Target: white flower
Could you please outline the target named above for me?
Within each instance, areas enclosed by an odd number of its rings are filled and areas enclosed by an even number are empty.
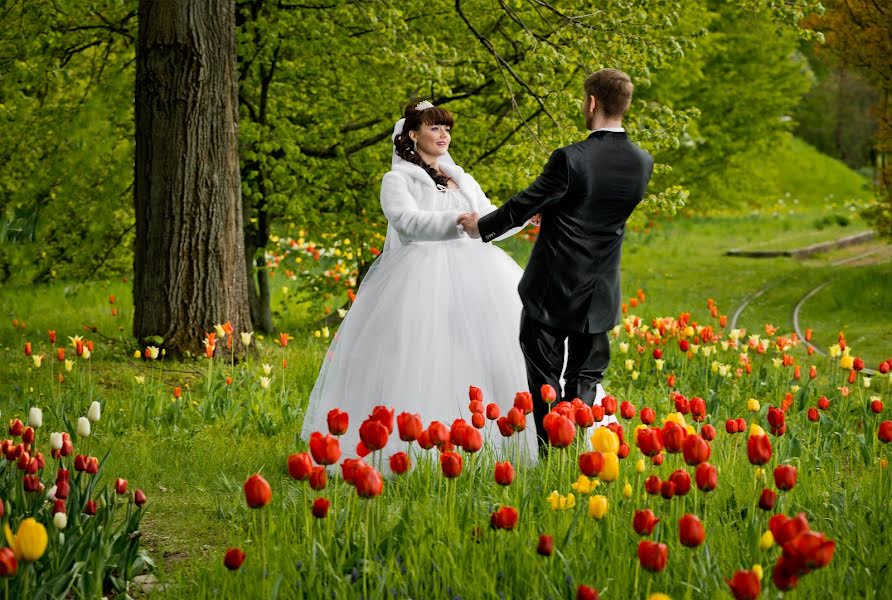
[[[240,335],[242,344],[246,347],[251,345],[254,333],[252,332],[242,332]]]
[[[89,348],[85,347],[84,348],[82,354],[82,358],[86,360],[90,358],[91,356],[91,352]]]
[[[50,501],[55,502],[56,498],[55,494],[57,490],[57,487],[58,486],[54,485],[47,491],[46,496]]]
[[[64,512],[59,512],[54,515],[53,520],[53,525],[59,530],[64,530],[67,526],[67,514]]]
[[[77,422],[77,435],[81,437],[89,437],[91,433],[91,427],[90,422],[87,417],[80,417]]]
[[[631,371],[633,370],[634,366],[634,360],[632,359],[628,359],[624,362],[626,370]]]
[[[63,443],[63,437],[61,432],[55,432],[50,434],[49,442],[51,449],[56,450],[61,450]]]
[[[629,348],[629,344],[625,342],[621,342],[619,345],[621,353],[625,354],[628,353]]]
[[[43,421],[43,417],[42,410],[37,407],[31,407],[29,413],[29,425],[36,429],[42,427]]]
[[[871,378],[867,376],[863,376],[862,383],[864,388],[870,388],[871,382]]]
[[[664,366],[664,360],[662,359],[656,359],[654,360],[656,368],[658,371],[662,371]]]
[[[270,385],[270,378],[268,377],[260,377],[260,382],[262,390],[263,389],[268,389]]]
[[[147,349],[149,353],[149,358],[153,360],[157,359],[159,355],[159,348],[155,346],[148,346]]]
[[[639,371],[636,370],[631,373],[631,378],[634,382],[635,381],[639,378]]]
[[[93,401],[90,406],[88,410],[87,416],[90,422],[95,423],[100,421],[101,415],[101,407],[99,401]]]
[[[221,340],[225,338],[226,334],[226,332],[222,324],[215,324],[214,326],[217,336]]]
[[[272,366],[268,364],[264,363],[262,366],[263,371],[265,375],[269,376],[270,375],[272,370]]]
[[[145,376],[143,375],[137,375],[133,378],[137,384],[141,385],[145,383]]]
[[[42,364],[44,357],[43,355],[38,355],[34,354],[36,355],[32,355],[32,358],[35,368],[40,368]]]

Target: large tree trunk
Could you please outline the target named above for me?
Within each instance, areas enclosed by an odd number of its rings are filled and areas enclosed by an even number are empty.
[[[134,270],[134,335],[141,341],[156,335],[164,338],[163,346],[174,353],[203,352],[202,340],[214,324],[230,320],[236,332],[251,330],[248,297],[237,146],[237,87],[234,8],[233,0],[140,0],[136,82],[135,245]],[[241,352],[238,334],[234,338],[235,351]]]

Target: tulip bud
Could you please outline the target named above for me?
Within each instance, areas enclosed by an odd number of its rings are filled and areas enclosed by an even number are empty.
[[[43,417],[42,410],[37,407],[31,407],[29,413],[29,425],[36,429],[42,427],[43,421]]]
[[[115,482],[115,490],[116,494],[120,495],[124,495],[127,491],[128,483],[126,479],[118,478]]]
[[[538,544],[537,549],[538,554],[545,556],[551,556],[553,549],[553,537],[548,535],[540,535]]]
[[[227,569],[232,570],[236,570],[240,568],[245,559],[245,553],[239,548],[228,548],[224,557],[224,564]]]
[[[67,515],[64,511],[62,512],[57,512],[53,517],[53,524],[57,530],[64,530],[67,526]]]
[[[99,401],[93,401],[90,405],[87,415],[88,420],[92,423],[96,423],[100,421],[101,413],[101,409]]]
[[[761,550],[768,550],[774,543],[774,537],[771,531],[767,530],[760,538],[759,545]]]
[[[140,507],[146,503],[147,499],[146,495],[141,489],[137,489],[134,493],[134,502],[136,506]]]
[[[89,419],[86,417],[80,417],[77,422],[77,434],[81,437],[89,437],[91,433],[91,428]]]
[[[327,517],[330,506],[330,501],[326,498],[320,497],[315,500],[312,506],[312,513],[314,517],[318,519],[322,519]]]

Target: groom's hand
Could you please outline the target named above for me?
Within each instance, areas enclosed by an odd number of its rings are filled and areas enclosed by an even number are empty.
[[[480,238],[480,235],[478,227],[479,214],[475,212],[473,213],[465,213],[459,216],[459,223],[468,235],[473,238]]]

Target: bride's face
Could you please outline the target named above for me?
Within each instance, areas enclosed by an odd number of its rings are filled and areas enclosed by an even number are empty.
[[[411,136],[417,143],[417,148],[420,153],[433,157],[439,157],[445,155],[448,151],[449,145],[451,141],[451,127],[441,124],[434,124],[432,125],[422,125],[418,131],[413,131]]]

